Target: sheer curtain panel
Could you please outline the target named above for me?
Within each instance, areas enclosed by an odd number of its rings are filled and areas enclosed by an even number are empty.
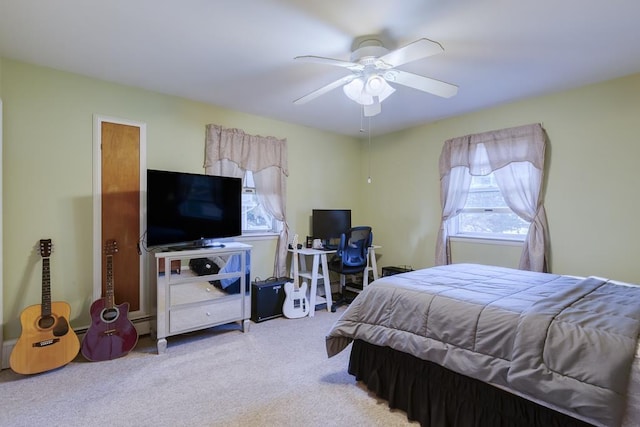
[[[287,144],[286,139],[250,135],[238,129],[229,129],[210,123],[206,126],[205,145],[205,161],[204,165],[206,174],[236,177],[242,178],[247,170],[253,172],[253,176],[259,201],[266,211],[283,224],[279,237],[274,264],[274,277],[280,277],[286,276],[286,264],[288,233],[288,227],[286,221],[286,179],[288,175],[287,156]]]

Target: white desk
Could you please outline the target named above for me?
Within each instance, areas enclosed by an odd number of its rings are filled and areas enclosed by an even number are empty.
[[[331,310],[332,303],[331,288],[327,258],[327,254],[335,253],[335,251],[329,251],[317,249],[305,248],[297,250],[300,269],[299,270],[299,277],[306,278],[311,280],[309,295],[309,303],[310,305],[309,316],[313,317],[315,312],[316,305],[326,303],[327,312]],[[324,287],[324,297],[320,296],[318,301],[317,289],[318,279],[322,279]],[[312,269],[308,271],[306,260],[308,256],[312,256]],[[290,271],[291,278],[293,276],[294,265],[292,261]],[[294,252],[290,248],[289,252]]]

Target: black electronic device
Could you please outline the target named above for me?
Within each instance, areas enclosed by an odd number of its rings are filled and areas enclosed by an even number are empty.
[[[313,238],[321,240],[325,248],[337,245],[342,234],[348,231],[351,227],[351,210],[347,209],[312,209],[312,232]]]
[[[223,245],[217,240],[241,235],[241,211],[242,179],[238,178],[148,169],[147,174],[147,229],[146,238],[147,246],[190,246],[201,247]]]
[[[413,271],[412,267],[408,266],[385,266],[387,267],[382,267],[382,276],[384,277],[403,273]]]
[[[293,280],[287,277],[274,278],[276,277],[261,281],[256,281],[252,283],[251,294],[251,320],[255,322],[260,322],[282,316],[284,311],[282,311],[285,298],[284,284]]]

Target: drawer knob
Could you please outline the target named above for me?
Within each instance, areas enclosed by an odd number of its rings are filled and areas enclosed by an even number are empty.
[[[206,312],[206,315],[209,316],[211,315],[210,312]]]

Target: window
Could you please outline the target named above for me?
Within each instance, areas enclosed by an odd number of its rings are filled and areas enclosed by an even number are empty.
[[[253,175],[251,171],[246,171],[243,181],[242,204],[242,230],[243,234],[263,232],[279,232],[280,222],[274,219],[261,205],[256,191]]]
[[[544,207],[540,198],[542,189],[546,139],[545,131],[539,123],[453,138],[445,141],[439,162],[442,204],[442,221],[436,244],[436,265],[451,264],[451,248],[449,236],[454,235],[458,236],[517,240],[522,242],[522,255],[518,268],[525,270],[548,272],[547,257],[547,243],[548,229]],[[531,225],[516,218],[515,212],[531,220]],[[507,207],[502,197],[496,197],[498,193],[509,201]],[[514,212],[508,211],[509,205]]]
[[[530,223],[522,219],[508,207],[501,192],[496,183],[494,175],[491,173],[483,176],[472,176],[469,192],[465,206],[455,218],[453,225],[455,230],[454,235],[463,237],[477,237],[502,238],[522,240],[526,237]]]

